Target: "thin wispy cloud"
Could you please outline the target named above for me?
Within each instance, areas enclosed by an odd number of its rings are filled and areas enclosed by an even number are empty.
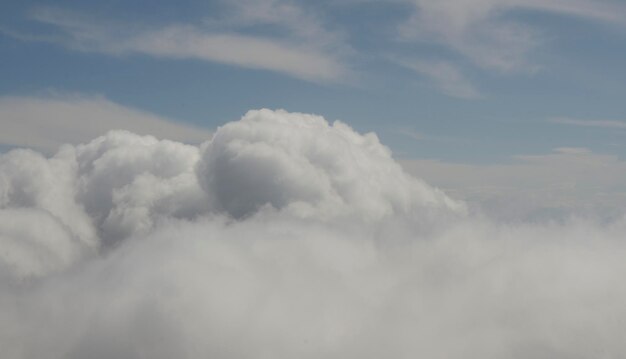
[[[414,60],[410,61],[398,61],[398,63],[429,79],[436,88],[445,95],[452,97],[466,99],[478,99],[483,96],[479,91],[454,64],[444,61],[431,61]]]
[[[481,69],[502,74],[533,73],[544,67],[532,57],[533,50],[549,42],[550,32],[536,25],[514,17],[520,10],[554,14],[623,27],[626,22],[620,14],[626,13],[626,6],[607,0],[596,1],[582,0],[571,1],[551,0],[542,1],[500,0],[469,1],[459,0],[430,1],[424,0],[407,1],[412,9],[409,19],[397,18],[394,23],[404,41],[394,42],[392,47],[381,52],[362,47],[353,47],[352,40],[358,37],[351,25],[337,23],[330,14],[331,8],[320,6],[314,11],[309,4],[296,1],[264,0],[219,1],[221,10],[194,23],[177,22],[157,25],[119,22],[113,19],[99,19],[89,14],[51,7],[38,7],[31,11],[31,19],[49,25],[55,30],[45,33],[28,33],[4,29],[5,34],[22,39],[53,42],[74,50],[120,56],[139,54],[168,59],[192,59],[231,65],[244,68],[266,70],[317,83],[341,83],[354,81],[359,59],[380,58],[394,62],[395,57],[408,58],[403,65],[412,69],[420,76],[428,78],[441,93],[454,98],[471,99],[483,97],[484,92],[464,73],[468,63]],[[444,49],[433,56],[423,57],[418,54],[406,55],[415,42],[439,46]],[[394,36],[390,31],[385,40],[389,42]],[[357,1],[349,6],[359,6]]]
[[[425,139],[426,139],[426,135],[420,132],[411,129],[403,128],[402,129],[398,129],[394,132],[396,133],[412,139],[416,141],[421,141]]]
[[[435,135],[416,130],[412,128],[400,127],[388,132],[396,135],[400,135],[404,137],[409,138],[415,141],[428,141],[441,142],[452,143],[456,144],[469,142],[467,139],[447,136]],[[397,155],[400,154],[397,152],[393,152]]]
[[[626,9],[624,5],[621,1],[611,0],[509,0],[503,2],[508,4],[513,8],[523,8],[555,13],[564,15],[573,16],[593,21],[597,21],[622,26],[626,26],[626,19],[623,15]]]
[[[211,134],[209,130],[188,124],[171,120],[158,115],[117,104],[101,96],[88,96],[76,94],[58,94],[54,96],[31,97],[21,96],[10,96],[0,97],[0,145],[35,148],[50,153],[57,149],[62,144],[67,143],[76,144],[103,134],[111,130],[120,129],[131,131],[138,134],[151,135],[161,138],[168,138],[187,143],[200,143],[210,138]]]
[[[598,1],[584,0],[567,1],[559,0],[486,0],[482,1],[448,0],[437,1],[423,0],[413,0],[415,11],[410,20],[400,26],[400,33],[406,39],[436,43],[454,51],[480,67],[504,73],[536,71],[539,67],[528,57],[531,51],[545,42],[544,34],[538,29],[522,22],[513,20],[506,17],[518,10],[528,10],[577,17],[585,20],[625,26],[626,21],[623,15],[626,11],[626,6],[614,1],[602,0]]]
[[[342,82],[349,76],[349,70],[342,60],[343,45],[312,18],[306,17],[304,12],[294,5],[286,7],[274,2],[263,2],[264,8],[255,17],[247,12],[238,10],[223,22],[228,22],[231,26],[217,29],[210,19],[205,25],[173,24],[157,27],[145,27],[92,18],[88,15],[55,8],[38,8],[32,11],[32,19],[55,27],[58,31],[57,36],[41,36],[39,40],[55,42],[74,50],[89,52],[97,52],[117,56],[141,54],[162,58],[179,59],[192,59],[227,64],[247,68],[273,71],[312,82]],[[240,32],[241,28],[254,23],[273,24],[291,36],[264,36]],[[25,39],[37,39],[32,35],[21,35]],[[303,23],[302,29],[295,31],[297,23]]]
[[[584,127],[595,127],[613,129],[626,129],[626,121],[608,120],[596,120],[580,119],[565,117],[555,117],[549,119],[549,122],[565,125],[577,126]]]
[[[312,44],[337,48],[346,47],[344,35],[337,31],[330,31],[317,14],[304,8],[302,4],[292,1],[276,0],[222,0],[226,14],[221,16],[206,17],[205,24],[221,30],[236,30],[244,28],[252,29],[258,26],[273,26],[278,30],[282,30],[284,36],[296,39],[305,39]]]

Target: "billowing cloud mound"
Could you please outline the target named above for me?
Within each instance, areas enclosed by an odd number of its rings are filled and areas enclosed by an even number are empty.
[[[242,120],[225,125],[201,148],[116,130],[83,145],[64,147],[50,160],[33,151],[17,150],[0,157],[0,203],[3,212],[0,229],[5,247],[0,258],[0,264],[22,275],[40,275],[48,269],[63,268],[85,251],[112,246],[129,237],[149,234],[158,223],[177,219],[194,220],[207,215],[223,215],[238,219],[264,212],[276,212],[308,220],[337,221],[346,219],[371,221],[392,217],[404,217],[425,223],[447,213],[463,213],[463,207],[439,191],[404,173],[374,134],[360,135],[344,124],[337,122],[331,126],[322,117],[279,111],[262,110],[249,112]],[[37,227],[23,224],[39,222]]]
[[[17,150],[0,157],[0,265],[4,274],[15,272],[20,275],[43,274],[52,269],[70,264],[85,250],[93,249],[97,244],[97,236],[88,216],[74,199],[76,182],[76,165],[72,155],[65,150],[60,151],[54,158],[47,159],[37,153],[26,150]]]
[[[439,210],[461,210],[461,205],[451,200],[441,192],[404,173],[398,164],[392,160],[390,151],[380,144],[375,134],[359,135],[341,121],[330,125],[321,117],[310,115],[280,111],[261,110],[249,112],[241,121],[230,123],[220,128],[205,148],[199,170],[199,178],[204,188],[215,195],[218,207],[238,218],[248,216],[268,204],[277,209],[284,209],[304,217],[329,218],[356,212],[360,217],[375,219],[387,216],[400,215],[424,216]]]
[[[126,132],[110,132],[106,136],[98,138],[85,145],[78,146],[74,151],[77,164],[77,186],[76,200],[84,209],[92,221],[104,242],[120,240],[134,234],[145,233],[153,228],[155,221],[171,218],[184,218],[191,219],[206,211],[210,206],[204,192],[200,189],[195,173],[195,167],[199,159],[198,148],[167,140],[159,141],[150,136],[142,137]]]
[[[63,147],[50,159],[29,150],[15,150],[0,157],[0,346],[3,358],[230,358],[234,357],[309,358],[532,358],[622,357],[626,352],[622,334],[626,328],[626,288],[623,284],[626,222],[596,223],[579,219],[547,224],[505,224],[467,214],[463,205],[403,172],[374,134],[360,135],[341,122],[330,125],[322,117],[279,111],[250,111],[242,120],[223,126],[200,148],[125,132],[111,132],[84,145]]]
[[[85,145],[63,147],[54,157],[47,159],[37,153],[26,150],[16,150],[0,157],[0,223],[1,246],[0,264],[21,275],[38,275],[50,270],[63,268],[78,258],[80,253],[96,250],[134,234],[147,233],[159,219],[174,218],[192,218],[208,206],[195,175],[194,167],[199,157],[197,148],[169,141],[158,141],[150,136],[142,137],[126,132],[112,132]]]

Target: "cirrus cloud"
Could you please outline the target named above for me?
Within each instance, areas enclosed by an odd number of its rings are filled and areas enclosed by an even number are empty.
[[[31,16],[33,20],[52,26],[56,31],[56,35],[33,35],[9,32],[12,36],[26,40],[36,40],[56,43],[77,51],[102,53],[114,56],[140,54],[169,59],[194,59],[232,65],[247,68],[273,71],[308,81],[324,83],[345,81],[351,73],[341,58],[350,48],[341,42],[340,37],[326,30],[304,11],[294,4],[283,4],[272,1],[255,2],[258,12],[250,12],[249,6],[233,6],[233,13],[225,19],[208,19],[205,25],[175,24],[147,27],[92,18],[88,15],[51,7],[41,7],[33,9]],[[281,29],[281,36],[251,34],[245,31],[247,27],[256,25],[271,25]],[[215,29],[217,23],[223,25]]]

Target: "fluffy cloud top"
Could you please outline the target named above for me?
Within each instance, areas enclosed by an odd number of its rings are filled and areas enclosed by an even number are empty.
[[[375,219],[386,216],[401,215],[426,216],[441,209],[460,210],[462,206],[446,197],[443,193],[404,173],[399,165],[392,160],[390,151],[380,143],[375,134],[359,135],[341,121],[330,125],[321,117],[296,113],[291,114],[281,111],[250,111],[241,121],[228,124],[220,129],[204,149],[203,159],[199,167],[201,182],[206,191],[214,194],[219,206],[233,216],[240,217],[252,214],[265,204],[270,204],[275,208],[284,209],[304,217],[329,218],[355,212],[360,216]]]
[[[466,214],[464,205],[404,172],[374,134],[360,135],[341,122],[330,124],[318,116],[278,111],[250,111],[240,121],[226,124],[200,147],[117,131],[78,146],[65,145],[50,159],[30,150],[15,150],[0,157],[0,344],[5,358],[132,358],[327,357],[332,358],[429,357],[433,358],[620,357],[626,352],[622,337],[626,315],[622,305],[626,298],[623,232],[626,228],[624,220],[602,225],[580,220],[542,225],[523,224],[507,225]]]
[[[402,216],[426,223],[445,213],[462,213],[463,206],[447,197],[443,193],[408,175],[392,160],[390,151],[380,143],[374,134],[360,135],[339,121],[331,125],[322,117],[281,111],[260,110],[250,112],[239,121],[222,126],[201,148],[123,131],[113,131],[86,144],[65,146],[54,156],[48,159],[31,150],[16,150],[0,157],[0,204],[5,212],[6,226],[0,227],[12,249],[3,251],[5,266],[14,267],[18,273],[40,274],[44,263],[68,263],[71,254],[78,250],[71,243],[98,247],[109,246],[132,236],[150,233],[158,223],[174,219],[192,220],[209,215],[240,219],[263,213],[277,212],[298,218],[323,221],[356,220],[376,221],[384,218]],[[15,224],[34,222],[36,217],[51,229],[46,231]],[[43,251],[50,252],[51,260],[37,261]],[[26,242],[37,250],[30,252],[23,248]]]

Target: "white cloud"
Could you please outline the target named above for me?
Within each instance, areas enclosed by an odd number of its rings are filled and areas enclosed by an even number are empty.
[[[402,35],[406,38],[439,43],[459,53],[479,66],[504,72],[521,71],[534,71],[538,67],[526,58],[528,53],[543,42],[541,34],[535,29],[528,25],[508,19],[504,16],[516,10],[533,10],[567,16],[573,16],[592,21],[621,25],[626,25],[623,15],[626,8],[618,2],[607,0],[596,1],[592,0],[576,0],[572,1],[556,0],[482,0],[478,1],[456,0],[433,1],[429,0],[414,0],[415,12],[411,19],[400,27]]]
[[[51,153],[64,143],[78,144],[115,129],[123,129],[142,134],[148,134],[163,138],[167,138],[190,143],[201,143],[211,136],[211,132],[205,129],[169,120],[150,113],[118,105],[102,97],[75,95],[62,95],[43,97],[20,97],[10,96],[0,97],[0,144],[22,147],[32,147]]]
[[[578,119],[566,117],[556,117],[549,119],[550,122],[567,125],[586,127],[594,127],[618,129],[626,129],[626,121],[606,120],[598,120]]]
[[[441,92],[449,96],[466,99],[476,99],[482,96],[479,91],[474,86],[453,63],[442,61],[430,62],[419,60],[401,61],[400,64],[430,79]]]
[[[626,321],[624,278],[626,248],[624,219],[599,223],[587,219],[544,224],[504,223],[465,213],[463,205],[403,171],[374,134],[360,135],[341,122],[330,124],[318,116],[280,111],[250,111],[242,120],[222,126],[211,140],[198,147],[117,130],[79,146],[66,145],[50,159],[27,149],[0,155],[0,342],[3,358],[220,358],[243,357],[294,358],[495,358],[624,356],[623,334]],[[615,158],[598,156],[580,149],[564,148],[551,155],[522,158],[529,167],[547,167],[559,162],[563,170],[580,163],[616,165]],[[486,171],[484,181],[499,171]]]
[[[228,124],[220,128],[213,139],[205,148],[203,160],[199,168],[204,179],[201,183],[208,192],[214,193],[220,207],[235,217],[243,217],[255,212],[265,204],[270,204],[276,208],[282,208],[300,216],[321,218],[325,217],[334,218],[357,213],[359,217],[373,219],[391,216],[416,215],[426,220],[438,208],[460,210],[462,206],[424,183],[406,175],[391,158],[391,152],[381,144],[375,134],[358,135],[348,126],[338,121],[330,125],[322,117],[311,115],[281,111],[260,110],[250,112],[238,122]]]
[[[413,174],[421,177],[455,195],[481,207],[492,215],[505,218],[542,217],[547,220],[577,214],[606,216],[620,214],[626,209],[626,163],[616,156],[594,153],[584,148],[557,148],[551,154],[516,157],[514,163],[502,164],[464,164],[418,159],[401,161],[406,170]]]
[[[8,211],[5,215],[12,218],[21,214],[14,209],[32,208],[38,216],[46,215],[69,237],[54,242],[75,240],[87,243],[98,241],[108,246],[131,236],[149,233],[161,221],[172,219],[192,219],[213,213],[240,219],[260,213],[268,214],[276,211],[296,218],[321,220],[354,219],[374,221],[390,217],[413,217],[423,223],[429,223],[448,213],[452,215],[463,213],[464,206],[421,181],[406,175],[374,134],[360,135],[343,123],[337,122],[331,125],[322,117],[282,111],[261,110],[248,112],[241,121],[227,124],[219,128],[212,139],[198,147],[123,131],[113,131],[86,144],[64,146],[50,160],[31,150],[16,150],[0,156],[0,205]],[[28,238],[30,245],[40,244],[47,249],[49,240],[36,237],[47,233],[26,232],[15,236]],[[12,243],[15,230],[10,227],[6,241]],[[34,269],[27,270],[14,263],[21,272],[39,272]],[[24,221],[35,215],[25,211]]]
[[[492,226],[486,223],[451,224],[443,234],[416,239],[388,228],[372,232],[372,227],[351,230],[275,219],[226,224],[220,221],[176,224],[162,229],[153,235],[124,244],[103,258],[30,287],[0,292],[3,317],[0,339],[4,358],[103,358],[111,356],[130,358],[212,357],[333,358],[428,357],[457,359],[535,357],[565,358],[592,356],[599,351],[618,358],[626,349],[622,339],[625,291],[621,282],[626,270],[624,263],[623,225],[601,226],[573,222],[563,226]]]
[[[273,1],[254,1],[259,7],[258,12],[252,12],[252,8],[245,5],[238,7],[232,17],[224,20],[208,21],[206,26],[194,26],[186,24],[174,24],[158,27],[148,28],[90,18],[84,15],[53,8],[39,8],[32,12],[33,19],[54,26],[61,32],[57,37],[44,36],[41,40],[56,42],[78,51],[99,52],[112,55],[143,54],[162,58],[193,59],[228,64],[248,68],[275,71],[305,80],[317,82],[328,82],[345,81],[349,75],[349,71],[340,58],[347,50],[338,37],[327,31],[311,17],[294,5],[286,5]],[[270,24],[280,28],[285,36],[267,36],[247,34],[239,31],[256,24]]]
[[[282,0],[227,0],[222,3],[229,11],[229,16],[211,17],[206,20],[206,24],[215,28],[223,28],[235,30],[242,28],[251,28],[258,25],[271,26],[285,30],[287,36],[296,39],[305,39],[309,43],[332,47],[345,47],[341,33],[328,30],[321,19],[309,9],[302,8],[302,3]]]
[[[341,81],[346,72],[342,64],[336,59],[320,50],[301,45],[292,44],[265,38],[233,34],[207,34],[190,27],[173,26],[160,30],[138,35],[127,42],[119,51],[124,52],[128,51],[143,53],[155,56],[177,58],[193,58],[235,65],[249,68],[270,70],[283,73],[310,81],[323,82]]]
[[[592,0],[551,0],[547,1],[533,0],[509,0],[510,6],[513,7],[526,8],[577,17],[590,20],[619,25],[626,25],[626,20],[622,15],[624,10],[624,6],[620,1],[610,0],[590,1]]]

